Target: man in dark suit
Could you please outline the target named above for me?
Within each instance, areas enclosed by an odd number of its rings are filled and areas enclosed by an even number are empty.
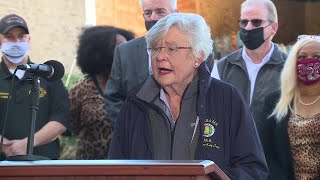
[[[151,73],[151,64],[147,54],[146,45],[146,41],[144,37],[140,37],[123,44],[116,47],[113,62],[113,64],[110,76],[107,82],[106,91],[105,89],[104,97],[106,104],[106,109],[109,117],[114,124],[116,120],[121,107],[127,96],[127,92],[135,86],[148,78]],[[146,29],[148,30],[160,19],[166,16],[171,13],[178,12],[177,7],[177,0],[139,0],[140,5],[143,11],[143,15],[145,22]]]

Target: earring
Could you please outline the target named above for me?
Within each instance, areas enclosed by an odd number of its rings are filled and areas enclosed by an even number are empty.
[[[200,64],[196,63],[194,64],[197,66]]]

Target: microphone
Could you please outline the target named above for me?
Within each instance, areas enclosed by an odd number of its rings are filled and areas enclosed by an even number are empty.
[[[31,73],[32,75],[42,77],[49,81],[53,81],[61,79],[63,77],[65,70],[64,71],[64,66],[59,62],[55,60],[50,60],[42,64],[25,64],[19,65],[18,64],[17,69],[24,70]]]

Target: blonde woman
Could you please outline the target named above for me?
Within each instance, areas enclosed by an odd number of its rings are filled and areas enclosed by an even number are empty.
[[[291,50],[281,75],[281,93],[277,95],[275,94],[268,97],[268,101],[265,105],[265,112],[271,114],[268,120],[266,120],[261,138],[270,170],[270,179],[320,179],[320,36],[305,36],[299,36],[298,40]]]

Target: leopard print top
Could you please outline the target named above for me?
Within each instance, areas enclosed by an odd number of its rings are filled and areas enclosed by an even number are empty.
[[[78,135],[79,141],[77,147],[76,155],[76,159],[104,159],[107,157],[107,153],[111,139],[111,135],[112,131],[111,122],[107,115],[103,96],[102,91],[98,84],[96,80],[88,75],[86,75],[83,79],[76,84],[69,90],[70,112],[71,119],[70,119],[72,127],[74,133]]]
[[[303,180],[320,179],[320,113],[310,118],[304,118],[298,115],[291,115],[288,126],[288,131],[293,159],[293,163],[295,176],[295,179]]]

